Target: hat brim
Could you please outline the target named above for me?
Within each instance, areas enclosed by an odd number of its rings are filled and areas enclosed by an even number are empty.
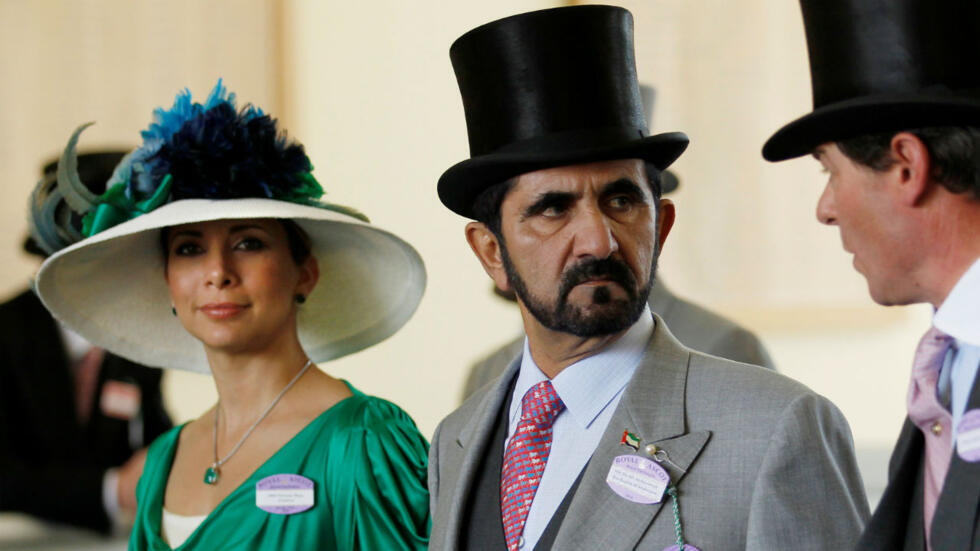
[[[843,140],[863,135],[933,126],[980,126],[980,100],[972,97],[961,97],[948,94],[911,94],[907,95],[874,95],[864,96],[823,106],[806,115],[787,124],[770,137],[763,146],[762,155],[767,161],[780,161],[809,154],[818,146],[824,143]]]
[[[203,344],[187,332],[170,311],[170,294],[164,278],[164,259],[159,244],[159,230],[167,226],[222,219],[272,218],[293,220],[308,233],[320,270],[320,280],[298,314],[299,339],[307,354],[318,363],[362,350],[389,337],[408,321],[420,302],[426,282],[425,266],[417,252],[407,243],[391,233],[347,215],[324,209],[267,199],[203,200],[179,200],[109,229],[52,255],[41,267],[34,282],[40,298],[53,315],[89,341],[133,361],[147,365],[210,373]]]
[[[665,195],[676,191],[679,186],[679,179],[673,171],[665,170],[661,174],[661,194]]]
[[[623,142],[594,144],[585,142],[577,146],[563,145],[553,149],[546,146],[534,149],[486,154],[463,161],[448,169],[441,177],[438,184],[439,198],[447,208],[467,218],[475,218],[472,209],[475,198],[487,187],[524,173],[561,166],[618,159],[629,159],[636,158],[650,162],[660,170],[664,170],[682,154],[689,142],[688,136],[680,132],[670,132]]]

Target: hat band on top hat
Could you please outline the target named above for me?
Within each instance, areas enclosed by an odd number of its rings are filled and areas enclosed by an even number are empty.
[[[764,145],[762,152],[764,158],[769,161],[780,161],[809,154],[818,146],[824,143],[849,139],[857,136],[941,126],[964,127],[980,127],[980,90],[952,91],[943,86],[933,86],[928,92],[861,96],[819,107],[810,113],[785,125],[770,137]]]
[[[574,151],[583,148],[610,146],[634,141],[645,137],[645,129],[624,127],[598,128],[577,129],[543,135],[507,144],[497,149],[491,154],[509,154],[526,153],[530,154],[551,152]]]

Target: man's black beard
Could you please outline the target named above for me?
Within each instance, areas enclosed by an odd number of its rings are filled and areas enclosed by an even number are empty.
[[[656,250],[648,279],[640,288],[633,274],[624,262],[613,258],[585,260],[566,270],[562,275],[555,305],[550,305],[531,294],[510,258],[503,241],[499,239],[502,259],[509,281],[515,292],[531,314],[544,326],[550,330],[568,333],[581,337],[593,337],[618,333],[633,325],[645,309],[654,278],[658,254]],[[614,300],[608,286],[598,286],[593,290],[592,303],[601,307],[599,312],[588,313],[583,309],[568,303],[568,296],[577,285],[598,277],[619,284],[625,291],[627,298]]]

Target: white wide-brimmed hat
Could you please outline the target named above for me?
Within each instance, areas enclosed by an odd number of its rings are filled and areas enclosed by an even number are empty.
[[[36,292],[53,315],[92,343],[141,364],[209,373],[209,368],[203,344],[187,332],[171,311],[171,301],[164,275],[164,258],[160,243],[160,229],[181,224],[224,219],[265,218],[292,220],[310,236],[312,254],[319,263],[320,280],[298,312],[299,341],[314,362],[331,360],[374,345],[396,332],[413,314],[421,299],[426,281],[425,266],[415,249],[397,236],[365,221],[356,211],[307,199],[300,202],[263,197],[227,198],[172,198],[160,206],[100,231],[48,257],[35,278]],[[77,131],[61,160],[66,169],[58,181],[66,196],[71,196],[71,169]]]

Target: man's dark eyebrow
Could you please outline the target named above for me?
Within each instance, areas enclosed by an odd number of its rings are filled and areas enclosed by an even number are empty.
[[[817,146],[811,153],[811,154],[815,159],[819,161],[821,156],[825,153],[824,146]]]
[[[629,178],[621,178],[605,185],[601,192],[602,196],[607,197],[611,195],[626,194],[637,197],[643,197],[643,193],[639,185]]]
[[[521,213],[521,221],[525,220],[530,217],[537,215],[551,207],[566,207],[579,198],[581,194],[567,192],[549,191],[539,195],[536,200]]]

